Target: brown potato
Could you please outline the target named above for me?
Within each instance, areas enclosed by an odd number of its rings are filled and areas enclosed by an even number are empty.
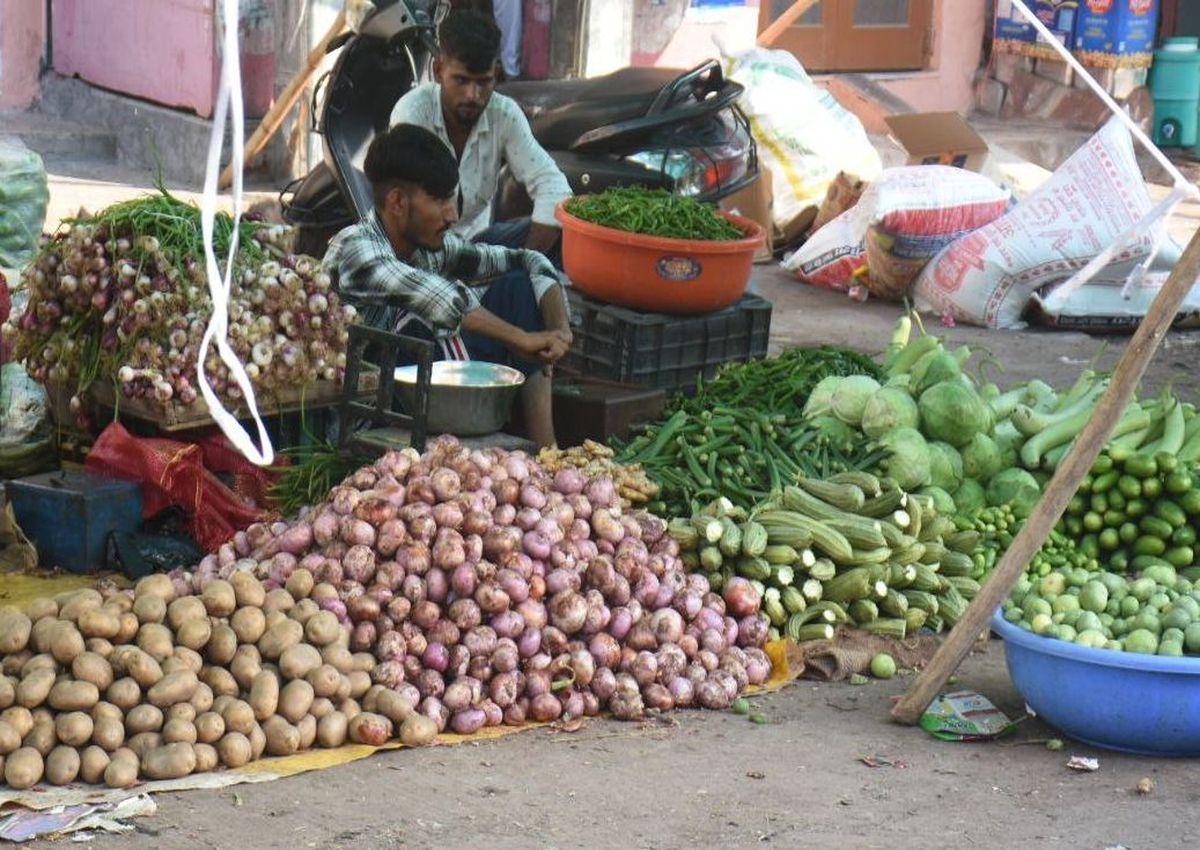
[[[265,750],[266,744],[265,733],[260,725],[256,722],[253,726],[250,733],[247,737],[251,745],[252,760],[260,759]]]
[[[237,571],[230,577],[229,582],[235,592],[236,602],[239,608],[244,607],[261,607],[265,600],[266,593],[261,582],[250,573],[245,571]]]
[[[113,682],[114,676],[112,668],[108,661],[99,655],[86,650],[75,658],[71,666],[72,674],[77,680],[93,683],[102,691],[107,689]]]
[[[387,689],[383,685],[375,684],[359,699],[364,711],[372,712],[376,712],[378,694]]]
[[[127,592],[123,591],[114,594],[110,596],[105,600],[104,605],[109,608],[118,615],[132,611],[134,601],[134,597]]]
[[[258,648],[263,658],[272,661],[278,659],[287,649],[300,643],[303,637],[303,626],[294,620],[286,620],[269,629],[257,643]]]
[[[321,666],[322,660],[319,651],[313,646],[303,643],[299,643],[283,651],[279,659],[279,668],[284,678],[291,680],[303,678],[310,672]]]
[[[189,702],[181,702],[170,706],[164,713],[164,720],[169,721],[174,719],[178,719],[193,723],[198,713],[194,706]]]
[[[4,775],[5,783],[14,790],[23,790],[31,787],[41,781],[45,767],[42,754],[37,750],[31,747],[23,747],[6,756],[4,764]]]
[[[141,624],[149,623],[160,624],[166,619],[167,602],[160,596],[149,594],[138,596],[135,600],[132,612]]]
[[[328,698],[319,697],[314,700],[312,705],[309,710],[309,714],[318,720],[336,710],[333,704]]]
[[[262,606],[265,612],[279,611],[285,613],[294,606],[295,601],[291,594],[286,590],[282,588],[277,588],[267,593]]]
[[[284,586],[288,593],[298,602],[309,597],[315,583],[313,575],[307,568],[298,568],[293,571],[287,579]]]
[[[203,650],[212,635],[212,624],[206,617],[188,620],[179,627],[176,633],[176,639],[177,643],[195,651]]]
[[[265,626],[268,631],[281,623],[291,620],[285,611],[276,610],[264,611],[265,622]]]
[[[210,710],[219,714],[223,714],[225,708],[237,700],[238,698],[226,695],[215,697]]]
[[[18,678],[23,678],[33,671],[41,669],[50,670],[57,674],[61,670],[61,665],[56,661],[52,655],[47,652],[29,656],[25,661],[20,670]]]
[[[244,607],[238,609],[230,619],[230,625],[240,643],[247,644],[256,643],[262,636],[266,629],[266,617],[261,608],[253,607]]]
[[[239,655],[230,663],[230,670],[241,691],[248,691],[254,678],[262,669],[260,663],[253,657],[246,655]]]
[[[177,718],[167,720],[163,727],[162,734],[164,743],[174,743],[181,742],[193,744],[198,740],[197,731],[193,723],[187,720]]]
[[[112,719],[117,721],[123,723],[124,719],[124,710],[109,701],[101,700],[91,710],[90,715],[94,722],[104,719]]]
[[[336,695],[342,684],[343,676],[333,666],[323,664],[308,673],[305,678],[313,688],[314,692],[317,696],[330,698]]]
[[[53,598],[44,597],[33,600],[27,607],[26,614],[33,623],[46,617],[58,619],[58,605]]]
[[[204,665],[204,658],[199,652],[184,646],[176,646],[172,656],[183,663],[185,669],[189,669],[194,673],[199,674]]]
[[[287,612],[287,616],[303,625],[313,616],[321,611],[314,601],[310,599],[301,599]]]
[[[249,738],[241,733],[232,732],[222,736],[216,746],[217,752],[221,763],[227,767],[232,768],[241,767],[250,761],[253,755]]]
[[[142,732],[131,737],[127,743],[127,747],[130,749],[138,756],[139,760],[147,753],[162,746],[162,735],[158,732]]]
[[[86,650],[83,636],[75,626],[67,623],[61,623],[59,628],[51,633],[50,640],[50,651],[56,661],[64,665],[70,665],[74,658]]]
[[[0,655],[21,652],[26,648],[32,631],[33,621],[26,614],[11,606],[0,607]]]
[[[107,717],[95,720],[92,738],[93,743],[107,752],[112,752],[118,749],[124,744],[126,731],[125,724],[121,721]]]
[[[161,729],[164,721],[164,716],[162,710],[155,706],[147,704],[140,704],[131,709],[126,715],[125,722],[126,731],[131,734],[139,734],[145,732],[157,731]]]
[[[174,585],[169,577],[165,574],[157,573],[145,577],[138,581],[135,587],[135,599],[147,595],[152,595],[161,598],[167,605],[177,597]]]
[[[137,754],[128,748],[124,748],[117,753],[128,754],[119,756],[114,753],[104,771],[103,778],[105,785],[111,788],[128,788],[137,782],[140,765],[140,760]]]
[[[425,715],[414,712],[405,720],[400,729],[399,735],[403,745],[411,747],[430,745],[436,738],[438,733],[436,723]]]
[[[147,689],[152,687],[162,679],[165,674],[160,663],[152,654],[138,648],[132,648],[125,662],[126,673],[142,688]]]
[[[89,711],[99,701],[100,691],[93,682],[64,680],[59,682],[53,686],[47,699],[48,705],[55,710],[67,712],[76,711]]]
[[[161,708],[166,708],[176,703],[190,700],[199,684],[196,674],[189,670],[182,670],[165,675],[147,691],[147,698],[150,703]]]
[[[173,630],[178,631],[183,624],[192,620],[199,619],[207,620],[208,614],[203,601],[197,596],[184,596],[176,599],[168,605],[166,623]]]
[[[206,743],[197,743],[193,745],[196,758],[196,766],[193,772],[200,773],[209,772],[215,770],[219,765],[219,757],[215,747]]]
[[[287,683],[280,691],[278,713],[290,723],[295,724],[308,713],[314,698],[313,688],[305,681],[297,679]]]
[[[19,733],[18,729],[10,723],[5,721],[0,721],[0,756],[6,755],[14,751],[20,747],[23,735]]]
[[[56,737],[54,720],[51,716],[37,717],[32,728],[22,741],[23,747],[33,747],[45,758],[58,742]]]
[[[414,709],[407,700],[398,693],[386,688],[379,696],[376,702],[376,711],[388,718],[395,724],[401,724]]]
[[[342,746],[346,742],[348,733],[348,721],[345,715],[337,711],[333,711],[318,720],[316,740],[319,745],[324,748],[334,748]]]
[[[191,774],[197,766],[196,752],[192,744],[181,742],[165,744],[147,752],[142,756],[141,763],[142,772],[150,779],[177,779]]]
[[[369,673],[359,670],[354,670],[346,677],[349,681],[350,685],[350,697],[356,699],[365,694],[367,690],[371,687],[372,681]]]
[[[197,735],[197,740],[202,743],[215,744],[225,735],[225,725],[224,720],[220,714],[210,711],[202,714],[197,717],[194,723]]]
[[[99,656],[107,660],[111,655],[114,649],[113,643],[105,639],[99,638],[91,638],[85,641],[85,647],[86,651]]]
[[[45,760],[44,768],[45,778],[50,784],[59,786],[69,784],[75,780],[79,773],[81,765],[80,755],[74,747],[61,745],[54,748]]]
[[[328,664],[344,674],[349,672],[354,669],[354,659],[352,654],[348,649],[335,645],[326,645],[322,650],[322,656],[324,663]],[[336,616],[334,620],[336,624]]]
[[[195,709],[198,714],[210,710],[213,704],[214,696],[212,689],[204,683],[199,683],[192,697],[189,702]]]
[[[351,689],[352,685],[349,676],[349,672],[341,676],[336,694],[331,698],[336,702],[340,702],[351,697]]]
[[[141,689],[137,681],[129,676],[117,680],[107,689],[105,694],[107,701],[126,712],[141,702]]]
[[[29,648],[20,652],[11,654],[0,657],[0,672],[7,676],[19,678],[23,667],[34,654]]]
[[[65,594],[63,598],[59,599],[59,619],[69,621],[76,622],[82,613],[88,609],[100,607],[104,601],[102,596],[92,588],[85,588]]]
[[[310,714],[306,714],[296,725],[299,733],[299,749],[302,751],[310,749],[315,742],[317,730],[317,719]]]
[[[121,630],[120,614],[105,606],[97,608],[91,608],[82,612],[79,618],[79,630],[85,638],[97,637],[111,640],[116,638]]]
[[[253,710],[247,702],[240,700],[234,700],[227,705],[221,713],[227,731],[238,732],[249,735],[255,723],[255,718]]]
[[[140,626],[136,638],[137,645],[159,663],[173,655],[174,646],[171,630],[163,624],[145,623]]]
[[[353,654],[353,670],[364,672],[369,674],[379,662],[371,652],[359,652]]]
[[[75,711],[58,714],[55,720],[55,733],[60,743],[72,747],[81,747],[92,739],[94,728],[94,722],[89,714],[83,712]]]
[[[240,691],[237,681],[229,671],[219,666],[208,666],[202,669],[201,680],[210,687],[215,695],[227,694],[236,696]]]
[[[54,670],[46,668],[38,668],[25,675],[16,688],[16,698],[19,705],[32,709],[41,705],[46,699],[57,678]]]
[[[277,715],[266,721],[263,725],[263,730],[266,737],[266,752],[273,756],[285,756],[294,754],[298,751],[300,742],[300,733],[296,726],[289,723],[283,718]]]
[[[200,598],[210,616],[215,617],[227,617],[234,612],[237,606],[236,592],[228,581],[217,579],[209,583],[202,592]]]
[[[211,635],[205,649],[205,655],[209,663],[223,667],[228,668],[233,659],[238,647],[239,637],[230,625],[222,624],[212,628]]]
[[[368,712],[361,712],[349,721],[348,733],[351,742],[373,746],[380,746],[393,736],[393,722],[381,715]]]
[[[130,611],[122,613],[119,620],[120,626],[117,636],[113,640],[119,644],[126,644],[134,641],[140,628],[141,623],[135,614]]]
[[[164,660],[161,665],[164,675],[168,675],[177,672],[192,672],[188,663],[177,655],[174,655]]]
[[[108,752],[99,746],[93,745],[84,749],[81,755],[81,761],[79,773],[79,778],[86,783],[95,784],[102,781],[106,770],[110,762],[110,757]]]
[[[16,699],[16,680],[8,676],[0,675],[0,710],[6,709],[15,703]]]
[[[30,731],[33,725],[33,717],[31,712],[28,708],[19,705],[12,706],[0,713],[0,723],[5,723],[11,726],[22,739]]]
[[[57,618],[44,618],[33,623],[28,640],[28,648],[38,654],[48,654],[50,650],[50,638],[64,622]]]
[[[255,719],[261,722],[276,713],[279,704],[280,688],[278,677],[272,671],[262,671],[254,677],[251,686],[248,701],[252,708]]]
[[[355,699],[347,698],[337,703],[337,710],[349,720],[362,711],[360,704]]]
[[[331,611],[319,611],[305,621],[305,638],[311,644],[318,647],[327,647],[335,641],[341,628],[336,616]]]

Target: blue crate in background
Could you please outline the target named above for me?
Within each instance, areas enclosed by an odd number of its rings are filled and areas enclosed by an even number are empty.
[[[40,567],[60,568],[76,573],[94,572],[104,566],[108,535],[114,531],[132,532],[141,528],[143,503],[139,485],[82,471],[63,471],[51,472],[9,481],[4,486],[18,524],[37,549]]]

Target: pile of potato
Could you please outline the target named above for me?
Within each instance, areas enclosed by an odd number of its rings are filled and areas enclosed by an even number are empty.
[[[389,740],[398,728],[402,742],[413,746],[431,742],[437,728],[398,693],[372,684],[370,672],[378,661],[369,653],[350,653],[348,630],[309,598],[315,583],[308,570],[296,570],[283,588],[268,591],[248,572],[209,582],[199,595],[179,595],[170,578],[159,574],[142,579],[133,591],[85,589],[34,602],[26,611],[0,607],[0,771],[7,786],[23,790],[43,781],[59,786],[78,780],[124,789],[140,780],[174,779],[224,766],[236,768],[263,755],[289,755],[315,746],[336,747],[349,741],[377,745]]]

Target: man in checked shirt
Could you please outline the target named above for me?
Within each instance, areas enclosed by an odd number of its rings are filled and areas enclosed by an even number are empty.
[[[474,359],[510,365],[526,374],[521,401],[530,437],[539,447],[554,445],[551,390],[551,368],[568,350],[572,341],[565,295],[553,265],[539,252],[469,242],[450,232],[458,217],[456,198],[458,171],[453,153],[431,132],[414,125],[399,124],[373,139],[363,167],[373,189],[375,206],[372,216],[336,234],[322,263],[344,300],[360,309],[360,321],[372,327],[437,341],[443,359]]]

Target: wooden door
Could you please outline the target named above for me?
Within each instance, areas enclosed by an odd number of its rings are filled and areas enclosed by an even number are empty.
[[[875,71],[924,69],[928,66],[932,51],[934,0],[818,0],[820,1],[779,37],[773,47],[791,51],[809,71]],[[761,0],[759,24],[760,33],[793,4],[793,0]]]

